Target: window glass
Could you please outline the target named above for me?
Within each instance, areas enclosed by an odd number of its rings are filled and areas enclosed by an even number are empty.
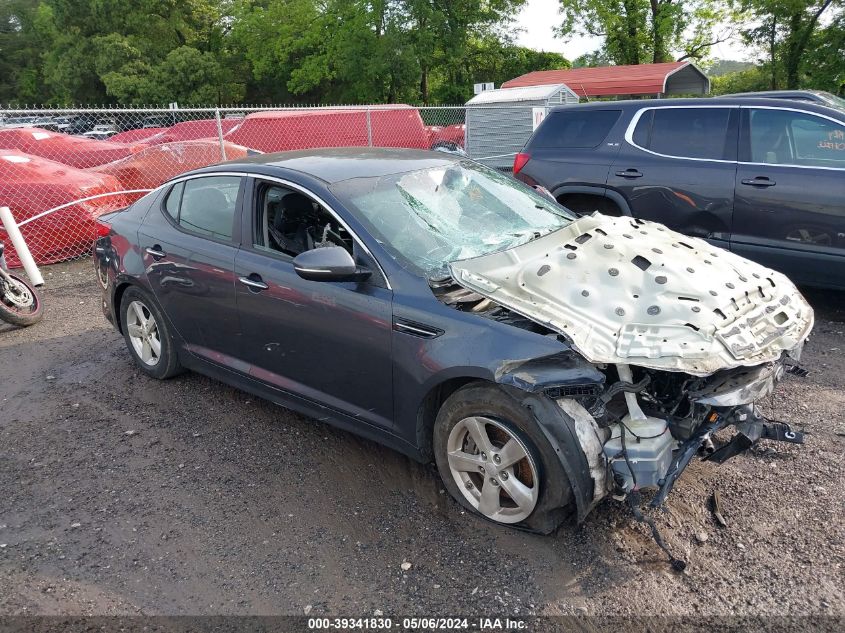
[[[728,138],[728,127],[731,108],[659,108],[654,110],[650,144],[647,148],[661,154],[680,157],[725,160]]]
[[[331,185],[331,190],[369,231],[398,260],[413,270],[433,278],[448,274],[448,263],[511,248],[525,243],[568,225],[575,218],[568,210],[511,177],[479,164],[466,161],[442,166],[371,178],[354,178]]]
[[[184,187],[184,181],[179,183],[178,183],[172,188],[168,194],[165,205],[165,209],[170,216],[176,221],[178,218],[179,207],[181,200],[182,194]]]
[[[810,166],[845,167],[845,125],[808,114],[784,110],[759,109],[750,111],[750,148],[751,162],[771,164]]]
[[[633,143],[641,147],[649,148],[650,144],[652,122],[654,113],[652,109],[642,114],[638,122],[633,135]]]
[[[179,225],[190,231],[218,239],[231,240],[237,199],[242,178],[235,176],[196,177],[185,182],[178,219]]]
[[[256,233],[254,242],[255,246],[286,254],[292,257],[306,251],[325,246],[342,246],[353,254],[353,240],[342,224],[329,212],[309,197],[297,191],[277,185],[266,184],[260,188]]]
[[[605,138],[621,114],[621,110],[564,110],[552,112],[546,119],[529,146],[539,148],[593,148],[598,146]]]

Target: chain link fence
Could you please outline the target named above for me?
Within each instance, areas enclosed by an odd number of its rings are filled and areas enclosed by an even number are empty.
[[[398,105],[261,108],[102,109],[0,109],[0,205],[9,207],[37,263],[48,264],[89,255],[96,230],[96,217],[124,207],[179,174],[216,163],[243,158],[251,154],[330,147],[372,147],[428,149],[460,153],[506,171],[531,132],[532,109],[452,106],[420,107]],[[6,259],[10,268],[21,265],[1,226],[0,239],[7,242]]]

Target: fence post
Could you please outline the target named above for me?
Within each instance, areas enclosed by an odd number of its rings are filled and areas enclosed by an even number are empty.
[[[366,112],[367,129],[368,137],[368,146],[371,147],[373,146],[372,121],[371,123],[371,109],[368,105]]]
[[[222,125],[220,113],[220,109],[216,107],[215,112],[216,123],[220,148],[221,157],[222,161],[226,161],[227,157],[224,142]]]
[[[35,286],[43,286],[44,280],[34,260],[8,207],[0,207],[0,219],[16,251],[20,261],[29,278]]]

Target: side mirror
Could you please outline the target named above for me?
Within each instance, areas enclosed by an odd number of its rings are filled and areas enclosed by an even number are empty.
[[[293,259],[294,270],[303,279],[314,281],[363,281],[371,275],[371,271],[365,268],[356,265],[352,257],[345,248],[338,246],[327,246],[313,249],[300,254]]]

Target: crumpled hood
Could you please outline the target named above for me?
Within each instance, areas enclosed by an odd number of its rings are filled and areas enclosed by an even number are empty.
[[[452,276],[458,284],[566,336],[583,356],[595,363],[622,363],[705,376],[725,368],[755,365],[779,359],[785,350],[797,355],[814,322],[813,311],[788,277],[698,239],[681,235],[661,225],[632,218],[595,215],[583,217],[560,230],[509,250],[451,263]]]

